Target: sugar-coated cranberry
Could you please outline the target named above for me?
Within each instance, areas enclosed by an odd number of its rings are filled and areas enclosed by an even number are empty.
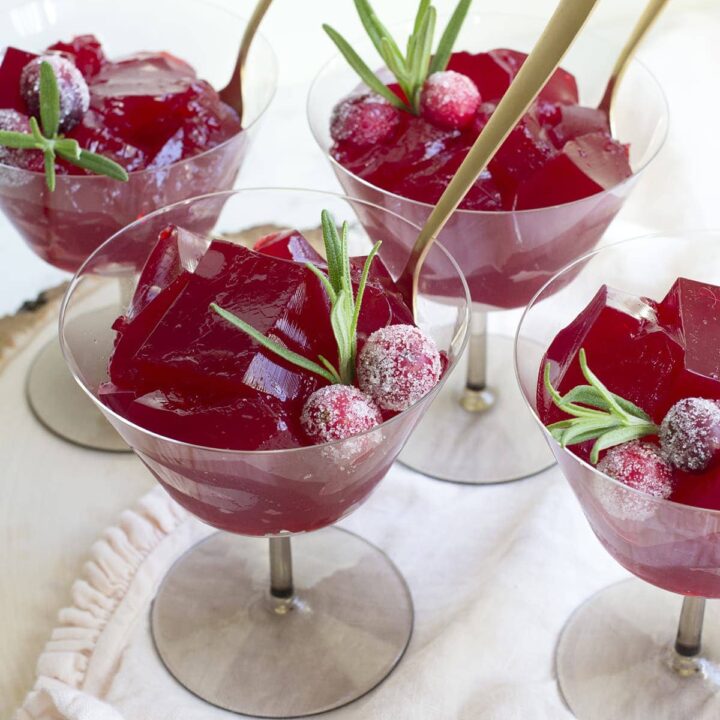
[[[443,71],[431,74],[426,80],[422,90],[420,99],[422,114],[425,118],[437,126],[449,129],[462,129],[471,123],[481,102],[481,96],[475,84],[469,77],[454,71]]]
[[[383,141],[390,137],[398,125],[400,119],[399,110],[379,95],[373,94],[364,94],[343,99],[335,107],[332,114],[330,130],[332,138],[337,142],[346,141],[359,147],[373,145]]]
[[[681,399],[672,406],[661,423],[660,442],[664,452],[670,463],[679,469],[690,472],[699,472],[705,470],[720,457],[720,404],[715,401],[697,397]]]
[[[358,384],[381,408],[393,411],[403,411],[427,394],[439,380],[442,370],[439,352],[435,342],[418,328],[411,325],[391,325],[377,330],[370,335],[358,356],[357,369]]]
[[[45,55],[37,58],[28,63],[23,70],[20,79],[20,92],[25,101],[30,114],[39,117],[40,105],[40,68],[42,62],[48,62],[54,71],[57,82],[60,99],[60,119],[59,128],[60,132],[67,132],[80,122],[89,108],[90,98],[88,86],[83,76],[71,61],[60,55]]]
[[[305,402],[301,416],[301,424],[310,439],[317,444],[349,438],[369,430],[382,423],[382,416],[378,408],[370,397],[354,386],[335,384],[320,388],[311,394]]]
[[[668,498],[673,490],[673,470],[656,445],[646,442],[632,441],[610,448],[597,465],[598,470],[632,488],[639,490],[655,497]]]
[[[15,167],[38,172],[44,172],[44,160],[42,152],[37,150],[17,149],[0,145],[0,164],[10,165]],[[29,121],[28,117],[12,109],[0,109],[0,130],[6,131],[26,133],[30,132]]]

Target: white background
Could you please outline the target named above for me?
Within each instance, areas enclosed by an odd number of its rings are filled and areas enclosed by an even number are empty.
[[[720,183],[717,176],[720,163],[720,90],[717,79],[720,66],[720,3],[716,0],[670,0],[668,8],[639,54],[663,85],[671,107],[671,129],[667,144],[624,209],[622,216],[653,230],[720,227]],[[305,99],[309,85],[319,68],[333,53],[333,47],[320,28],[321,22],[328,22],[347,35],[358,34],[358,23],[351,0],[275,0],[264,22],[263,30],[278,56],[280,71],[278,93],[260,128],[256,140],[238,179],[238,186],[291,186],[333,189],[338,187],[326,162],[310,135],[305,115]],[[37,258],[4,219],[0,219],[0,315],[14,312],[23,301],[68,277]],[[603,0],[591,19],[589,29],[617,43],[626,36],[645,4],[645,0]],[[557,3],[553,0],[475,0],[473,10],[499,10],[549,16]],[[374,0],[377,11],[387,23],[413,15],[418,0]],[[252,0],[215,0],[223,4],[249,14]],[[440,13],[449,12],[455,4],[454,0],[435,0]],[[196,41],[188,27],[188,42]],[[9,0],[0,0],[1,7]]]

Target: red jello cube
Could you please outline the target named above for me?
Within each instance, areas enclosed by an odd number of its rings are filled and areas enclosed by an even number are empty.
[[[517,209],[528,209],[553,206],[574,201],[610,189],[632,175],[627,153],[627,148],[603,133],[594,133],[576,138],[566,143],[562,151],[552,158],[517,188]]]
[[[272,352],[262,350],[254,340],[209,309],[212,302],[239,316],[259,331],[312,360],[322,353],[331,363],[336,361],[329,319],[328,301],[318,279],[306,268],[298,264],[269,257],[228,242],[215,240],[190,277],[186,286],[132,360],[141,371],[143,382],[150,388],[172,385],[193,389],[242,391],[249,386],[283,400],[305,397],[324,381],[319,377],[283,360]]]
[[[61,52],[69,56],[86,79],[91,78],[97,74],[105,63],[106,59],[101,44],[94,35],[83,35],[74,37],[70,42],[58,42],[50,46],[47,50]]]
[[[683,369],[675,377],[670,390],[672,402],[685,397],[703,397],[713,399],[720,399],[720,304],[720,287],[679,277],[658,307],[659,320],[664,330],[685,348]]]
[[[504,197],[513,196],[519,185],[532,176],[550,160],[556,153],[552,145],[547,141],[544,130],[536,118],[531,114],[526,114],[510,133],[489,164],[489,168]]]
[[[312,246],[298,230],[283,230],[261,237],[254,245],[254,250],[263,254],[282,259],[304,263],[308,262],[320,266],[325,267],[325,260]]]
[[[671,390],[675,376],[682,367],[684,351],[682,346],[659,326],[655,303],[603,286],[579,316],[558,334],[550,346],[543,362],[551,361],[551,380],[563,395],[578,384],[587,384],[580,370],[578,355],[580,348],[585,349],[589,366],[610,390],[643,408],[656,422],[660,422],[671,402]],[[553,405],[541,380],[538,386],[538,410],[545,424],[566,418],[565,414]]]
[[[6,47],[0,66],[0,108],[10,108],[22,113],[27,113],[27,107],[20,93],[20,75],[25,66],[38,55],[11,47]]]
[[[567,142],[592,133],[603,133],[610,136],[610,129],[608,119],[605,112],[596,108],[586,107],[575,105],[556,105],[557,117],[553,116],[551,124],[547,131],[548,136],[557,149],[561,149]]]
[[[213,396],[169,390],[156,390],[138,397],[130,391],[124,391],[108,383],[100,388],[98,395],[107,406],[130,421],[151,431],[180,441],[225,449],[244,450],[270,450],[297,447],[305,444],[297,419],[289,412],[287,407],[272,396],[255,392],[248,396]]]

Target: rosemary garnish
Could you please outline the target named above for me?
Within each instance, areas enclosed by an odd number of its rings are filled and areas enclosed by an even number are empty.
[[[546,363],[544,370],[544,383],[555,405],[564,412],[574,417],[547,426],[547,430],[564,447],[595,439],[590,455],[591,462],[596,465],[601,451],[617,445],[649,435],[657,435],[660,429],[643,410],[631,402],[609,391],[588,366],[585,350],[579,349],[579,362],[583,375],[589,384],[576,386],[563,396],[553,387],[550,378],[550,362]]]
[[[322,377],[332,384],[353,384],[357,346],[357,328],[360,310],[371,264],[381,244],[375,244],[365,261],[358,284],[357,294],[353,293],[348,247],[348,226],[345,221],[339,234],[330,212],[323,210],[321,216],[323,237],[327,261],[327,274],[311,263],[306,263],[306,267],[318,277],[330,301],[331,310],[330,317],[331,325],[338,349],[338,367],[333,366],[327,358],[318,355],[317,363],[290,350],[276,341],[264,335],[240,318],[215,303],[211,303],[210,309],[249,335],[261,345],[291,363]]]
[[[441,37],[434,55],[432,49],[436,20],[436,11],[429,0],[421,0],[416,16],[413,31],[408,40],[406,53],[404,54],[385,26],[380,21],[368,0],[354,0],[358,14],[367,33],[385,64],[395,77],[406,98],[406,103],[387,87],[361,58],[343,36],[326,23],[322,26],[348,62],[368,87],[398,108],[417,115],[420,111],[420,94],[425,81],[429,74],[445,70],[451,56],[452,50],[472,0],[460,0],[453,13]]]

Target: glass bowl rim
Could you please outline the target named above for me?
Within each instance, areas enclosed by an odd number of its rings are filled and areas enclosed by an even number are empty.
[[[235,456],[267,457],[290,453],[319,452],[319,448],[334,448],[377,432],[381,429],[395,424],[409,412],[432,400],[444,384],[450,372],[456,369],[457,361],[462,355],[468,343],[471,300],[465,277],[454,258],[437,239],[434,244],[444,255],[454,270],[463,290],[464,298],[462,336],[456,357],[432,389],[409,407],[391,418],[368,430],[348,438],[299,447],[267,450],[248,450],[224,449],[185,442],[152,431],[130,421],[101,402],[88,388],[78,373],[65,337],[64,328],[69,302],[82,278],[83,273],[96,255],[117,238],[146,221],[194,202],[225,196],[227,198],[252,192],[304,193],[331,197],[363,205],[393,216],[419,231],[415,224],[398,214],[369,202],[357,199],[337,192],[300,188],[268,186],[236,189],[205,194],[186,199],[158,209],[124,227],[106,240],[84,260],[69,283],[62,300],[58,319],[59,340],[63,357],[74,379],[95,404],[127,426],[146,435],[174,445],[191,448],[205,453]]]
[[[588,201],[612,194],[640,176],[663,149],[669,133],[670,123],[669,103],[664,90],[654,74],[635,54],[630,60],[630,67],[635,66],[641,68],[658,91],[662,105],[661,119],[662,127],[662,134],[653,153],[645,159],[641,166],[628,177],[611,187],[591,195],[568,202],[539,208],[500,210],[478,210],[459,208],[453,211],[457,214],[471,216],[510,216],[553,211],[562,208],[570,208]],[[306,99],[306,119],[311,133],[317,145],[333,166],[366,187],[392,199],[399,200],[420,208],[425,208],[428,213],[435,205],[415,200],[384,189],[371,183],[348,170],[337,161],[323,145],[316,124],[311,121],[311,101],[324,73],[343,57],[337,52],[325,61],[311,82]],[[547,19],[536,15],[519,13],[474,11],[468,14],[468,18],[488,17],[533,20],[544,24]],[[607,43],[601,36],[592,32],[583,31],[583,34],[589,34],[596,42]],[[368,37],[359,33],[352,37],[350,44],[354,47],[356,41]],[[399,21],[390,25],[391,29],[400,25]]]
[[[248,125],[241,127],[241,130],[217,145],[202,152],[160,167],[128,171],[128,176],[132,178],[161,173],[176,167],[180,167],[191,162],[223,150],[255,126],[265,114],[272,103],[277,92],[278,82],[278,63],[277,56],[272,46],[264,35],[259,30],[255,36],[255,41],[259,38],[269,53],[271,60],[269,64],[273,72],[274,80],[270,94],[266,102],[252,122]],[[101,175],[76,174],[57,174],[57,185],[66,182],[80,182],[99,181],[106,182],[110,179]],[[211,0],[193,0],[198,5],[208,7],[237,19],[247,22],[248,18],[237,13],[232,9]],[[0,162],[0,173],[7,174],[44,177],[44,172],[29,170]],[[7,10],[21,6],[34,4],[37,0],[19,0]],[[63,4],[71,0],[52,0]]]
[[[677,502],[669,499],[655,496],[625,484],[600,471],[589,463],[562,446],[548,433],[546,428],[526,394],[520,377],[518,355],[518,347],[526,317],[535,307],[545,291],[563,275],[573,270],[575,266],[585,263],[597,255],[607,250],[614,250],[621,246],[642,240],[647,241],[654,239],[673,239],[680,242],[690,236],[720,236],[720,229],[704,228],[697,228],[680,231],[655,232],[623,239],[600,247],[572,261],[557,272],[535,293],[523,312],[518,323],[513,345],[513,357],[515,377],[525,404],[551,444],[561,452],[589,471],[605,483],[630,492],[645,501],[649,500],[660,505],[668,505],[674,508],[680,508],[684,511],[695,512],[720,518],[720,511]]]

